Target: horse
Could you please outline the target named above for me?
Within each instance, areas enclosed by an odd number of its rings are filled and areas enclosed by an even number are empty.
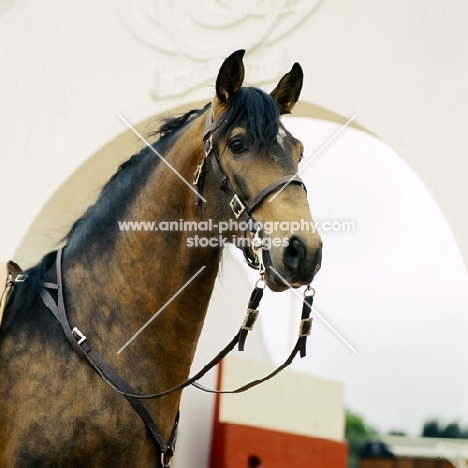
[[[260,270],[266,287],[277,292],[310,284],[321,265],[322,243],[318,233],[306,230],[285,233],[282,225],[303,220],[310,226],[312,221],[304,185],[296,175],[303,150],[302,143],[288,132],[279,118],[293,109],[303,85],[303,71],[297,62],[269,95],[258,88],[244,86],[243,49],[228,56],[219,68],[213,100],[203,107],[178,116],[166,117],[151,135],[154,141],[121,165],[102,190],[98,198],[72,226],[61,250],[47,253],[38,264],[17,276],[0,331],[0,468],[129,467],[168,467],[173,451],[181,392],[177,385],[187,379],[218,271],[225,242],[245,241],[242,249],[248,264]],[[164,392],[174,386],[178,390],[142,403],[131,396],[124,398],[118,391],[118,379],[131,385],[122,385],[120,393]],[[155,222],[161,229],[121,229],[122,222]],[[85,362],[95,351],[112,371],[102,372]],[[274,226],[268,237],[259,226],[268,221]],[[146,327],[131,343],[129,337]],[[174,229],[186,223],[193,229]]]

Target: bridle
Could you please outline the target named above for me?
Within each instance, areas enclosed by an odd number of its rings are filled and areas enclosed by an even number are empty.
[[[196,168],[193,178],[193,184],[196,188],[197,193],[194,198],[195,205],[198,206],[199,216],[203,220],[202,200],[201,195],[203,187],[204,173],[207,159],[210,158],[213,171],[220,184],[220,190],[225,193],[229,200],[229,204],[236,219],[239,223],[244,222],[248,229],[253,239],[252,246],[254,253],[253,258],[248,248],[248,244],[244,244],[242,249],[246,263],[251,267],[261,271],[263,267],[262,254],[262,243],[256,223],[252,215],[253,210],[264,200],[266,196],[281,187],[292,183],[301,185],[306,190],[305,184],[299,176],[295,175],[286,175],[274,181],[268,185],[247,202],[242,200],[240,196],[235,191],[229,179],[224,172],[220,164],[219,157],[216,148],[217,132],[224,117],[223,113],[214,121],[212,108],[210,107],[207,112],[204,132],[203,136],[204,146],[204,157],[201,163]],[[243,230],[244,236],[247,231]]]
[[[88,338],[76,326],[72,328],[67,317],[64,300],[62,278],[62,249],[58,249],[54,263],[49,266],[48,273],[51,277],[44,281],[40,292],[40,296],[45,306],[49,309],[60,324],[66,337],[77,354],[88,363],[111,388],[126,398],[144,422],[160,456],[158,462],[159,468],[169,468],[175,448],[179,415],[177,415],[169,442],[165,442],[156,424],[144,404],[141,400],[158,398],[179,391],[191,384],[204,391],[214,393],[241,393],[270,379],[290,365],[299,352],[302,359],[306,354],[306,343],[311,331],[312,321],[310,315],[315,291],[309,285],[304,293],[303,304],[298,339],[291,353],[284,363],[265,377],[251,382],[236,389],[224,391],[208,389],[196,382],[214,367],[237,346],[243,352],[248,333],[252,330],[259,313],[258,307],[263,296],[265,286],[262,253],[263,249],[256,224],[251,213],[268,194],[287,183],[298,183],[305,187],[300,177],[285,176],[270,184],[248,202],[244,203],[236,193],[221,167],[213,142],[213,134],[218,127],[218,121],[213,122],[212,112],[210,108],[207,117],[207,122],[204,134],[204,159],[195,172],[193,184],[197,186],[198,194],[202,189],[205,161],[210,157],[214,172],[220,183],[220,189],[231,199],[229,203],[236,218],[249,223],[251,235],[256,243],[253,247],[255,258],[252,258],[248,250],[244,248],[244,255],[249,266],[259,270],[260,276],[250,296],[245,317],[239,330],[226,347],[222,350],[196,374],[174,387],[163,392],[144,395],[135,394],[131,387],[120,377],[88,343]],[[201,212],[201,198],[195,200]],[[263,282],[263,287],[258,285]]]

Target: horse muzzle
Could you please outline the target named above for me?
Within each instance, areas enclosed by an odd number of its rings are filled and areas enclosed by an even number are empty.
[[[311,283],[314,277],[320,269],[322,257],[322,242],[319,236],[306,240],[298,236],[293,236],[283,240],[282,246],[267,248],[268,243],[264,241],[263,260],[265,267],[265,279],[266,283],[270,289],[276,292],[280,292],[292,287],[297,288]]]

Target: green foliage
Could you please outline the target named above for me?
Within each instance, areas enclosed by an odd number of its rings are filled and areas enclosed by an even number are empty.
[[[439,437],[440,433],[439,421],[435,420],[429,420],[431,421],[426,421],[424,424],[422,433],[422,437]]]
[[[345,432],[345,436],[348,442],[349,468],[357,468],[358,466],[359,454],[367,441],[377,435],[377,430],[365,424],[364,418],[357,414],[347,411],[346,413]]]
[[[349,468],[358,468],[359,460],[359,455],[363,448],[366,442],[372,439],[378,438],[378,432],[372,427],[367,425],[363,417],[350,411],[346,411],[345,434],[348,443],[349,461]],[[432,419],[425,422],[421,433],[422,437],[447,438],[464,438],[468,439],[468,427],[462,428],[458,422],[453,422],[446,425],[441,424],[437,419]],[[398,430],[389,431],[390,435],[406,436],[405,432]]]
[[[454,422],[450,423],[445,426],[441,425],[438,420],[434,419],[425,422],[423,428],[422,433],[422,437],[447,438],[468,438],[468,428],[461,428],[458,422]]]
[[[462,433],[458,423],[449,423],[445,428],[444,427],[440,433],[440,437],[445,438],[460,438]]]

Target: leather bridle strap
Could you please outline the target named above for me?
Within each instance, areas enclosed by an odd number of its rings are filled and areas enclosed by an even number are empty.
[[[204,158],[200,165],[198,165],[194,175],[193,183],[196,187],[197,191],[200,195],[203,187],[204,171],[207,158],[210,157],[213,171],[220,184],[220,188],[227,196],[230,201],[229,204],[233,212],[236,219],[246,222],[250,232],[253,236],[256,231],[256,223],[252,216],[253,211],[265,198],[268,195],[279,188],[288,185],[292,183],[301,185],[305,189],[305,184],[299,176],[295,175],[289,175],[282,177],[268,185],[263,189],[248,202],[243,201],[241,197],[237,194],[228,178],[221,167],[214,142],[219,125],[223,118],[223,114],[214,121],[213,116],[212,107],[207,111],[205,127],[203,136],[204,144]],[[248,265],[259,270],[260,266],[257,259],[252,259],[247,247],[241,248]],[[199,195],[195,195],[195,204],[198,208],[200,218],[203,220],[202,200]]]
[[[141,400],[130,395],[134,393],[132,388],[121,378],[87,342],[85,337],[76,327],[72,330],[67,317],[64,303],[61,265],[62,249],[58,249],[56,260],[56,277],[57,283],[48,282],[44,282],[40,294],[45,306],[51,311],[61,326],[69,342],[80,357],[86,360],[102,379],[118,390],[123,394],[142,419],[155,442],[161,458],[158,462],[162,468],[168,468],[170,465],[170,460],[174,453],[179,416],[178,413],[169,443],[166,444],[149,412]],[[55,291],[57,296],[56,301],[48,290]]]
[[[246,207],[246,211],[250,214],[262,200],[268,195],[272,192],[279,188],[287,185],[292,184],[298,183],[306,190],[304,183],[300,177],[296,175],[294,176],[287,175],[278,179],[270,184],[262,190],[254,197],[249,201]]]
[[[239,349],[243,350],[246,336],[252,329],[258,314],[257,308],[263,294],[263,288],[256,286],[253,291],[248,305],[248,309],[243,323],[236,334],[225,348],[221,351],[197,373],[185,381],[174,387],[162,392],[148,395],[137,395],[115,372],[87,342],[87,337],[76,328],[71,329],[64,307],[61,266],[62,249],[57,251],[56,265],[57,283],[49,282],[44,282],[41,292],[41,297],[45,305],[53,314],[62,327],[64,332],[75,351],[90,364],[109,386],[127,398],[140,415],[155,439],[162,444],[161,450],[171,449],[171,443],[165,444],[161,438],[154,422],[140,399],[150,399],[159,398],[183,389],[198,380],[214,367],[239,344]],[[57,302],[52,296],[49,290],[55,291],[57,295]]]
[[[305,185],[301,178],[297,175],[287,175],[276,180],[271,183],[251,199],[248,203],[244,203],[235,191],[226,175],[220,165],[219,158],[213,140],[213,133],[219,126],[218,122],[222,120],[222,115],[215,121],[213,121],[213,113],[211,108],[207,111],[205,131],[203,137],[205,144],[205,158],[212,154],[211,162],[213,170],[220,184],[221,189],[231,200],[235,198],[237,203],[240,203],[241,214],[236,214],[235,207],[231,206],[237,219],[242,216],[245,221],[251,217],[251,213],[266,196],[280,187],[286,185],[298,183],[306,190]]]
[[[305,187],[304,183],[299,176],[292,175],[288,175],[280,178],[271,183],[251,199],[248,203],[244,203],[235,191],[220,165],[218,157],[213,148],[211,160],[213,171],[220,183],[220,188],[231,200],[230,205],[236,218],[245,221],[252,219],[251,213],[264,199],[269,194],[282,186],[291,184],[292,183],[297,183]]]
[[[295,346],[287,360],[282,365],[262,379],[256,380],[237,389],[229,391],[219,391],[207,389],[196,382],[223,359],[237,345],[243,350],[246,337],[253,327],[258,316],[258,307],[263,295],[263,289],[256,285],[249,299],[247,314],[238,332],[223,350],[197,373],[192,377],[174,387],[163,392],[147,395],[141,395],[135,394],[130,386],[120,378],[117,374],[87,342],[87,338],[76,327],[72,330],[67,318],[64,304],[61,265],[62,248],[57,252],[56,265],[56,282],[44,282],[40,295],[45,305],[52,313],[60,324],[64,332],[75,351],[90,364],[93,368],[112,389],[125,396],[142,419],[156,444],[161,457],[158,461],[159,468],[169,468],[175,447],[179,415],[178,413],[170,439],[167,445],[163,440],[156,425],[141,399],[154,399],[181,390],[191,384],[204,391],[215,393],[241,393],[272,378],[291,364],[298,352],[303,358],[306,353],[306,343],[311,331],[312,321],[310,314],[314,295],[304,297],[299,337]],[[56,299],[52,295],[50,291],[52,291]]]
[[[313,295],[309,296],[305,296],[303,300],[303,307],[302,311],[299,335],[298,339],[291,353],[284,363],[269,374],[261,379],[255,380],[233,390],[215,390],[209,389],[198,383],[192,384],[197,388],[208,393],[223,394],[235,394],[244,392],[273,378],[291,364],[299,352],[302,359],[306,354],[306,348],[307,338],[310,334],[312,326],[312,318],[310,317],[313,301]]]
[[[256,286],[249,301],[249,307],[243,322],[238,332],[224,348],[198,372],[183,382],[165,391],[158,393],[143,395],[125,393],[114,387],[114,390],[124,395],[142,399],[153,399],[162,397],[183,389],[193,384],[200,379],[218,364],[238,345],[240,350],[243,351],[245,340],[247,335],[252,329],[258,315],[258,310],[255,309],[258,305],[263,294],[263,289]]]
[[[263,288],[255,286],[250,298],[247,313],[241,326],[238,332],[223,350],[197,373],[182,383],[172,388],[160,393],[144,395],[131,394],[129,395],[113,387],[119,393],[141,399],[148,399],[159,398],[184,388],[191,385],[208,392],[219,393],[219,392],[209,390],[196,382],[202,377],[225,357],[238,345],[241,352],[244,348],[244,345],[248,332],[252,331],[259,312],[257,308],[263,295]],[[306,347],[307,339],[311,332],[312,324],[312,318],[310,315],[312,309],[313,295],[304,296],[300,327],[299,328],[299,337],[296,344],[287,360],[277,369],[262,379],[256,380],[233,391],[226,391],[220,393],[241,393],[266,381],[271,379],[291,364],[299,351],[301,358],[306,356]]]

